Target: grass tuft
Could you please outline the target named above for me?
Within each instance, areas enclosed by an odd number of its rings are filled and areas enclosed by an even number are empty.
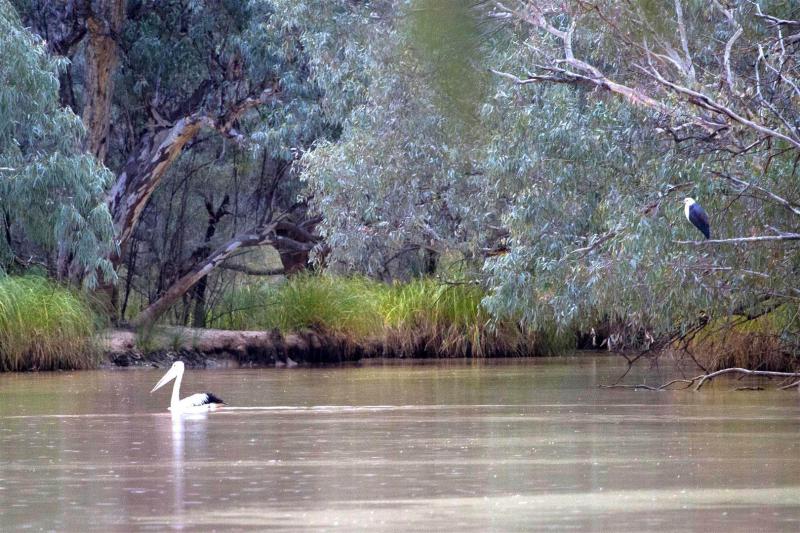
[[[78,293],[41,277],[30,276],[20,277],[0,277],[0,371],[73,369],[90,368],[96,365],[100,353],[93,340],[98,328],[97,318],[86,300]]]
[[[340,277],[307,274],[294,277],[279,285],[265,284],[240,288],[228,294],[209,319],[212,327],[237,330],[264,330],[277,329],[285,333],[311,329],[354,344],[377,346],[387,355],[406,357],[512,356],[558,352],[560,337],[524,331],[513,321],[493,321],[481,304],[485,292],[480,287],[469,284],[444,284],[432,279],[419,279],[404,283],[385,284],[361,277]]]
[[[752,319],[743,316],[735,315],[710,322],[688,342],[687,347],[701,365],[710,371],[731,367],[737,367],[762,370],[787,371],[796,371],[800,366],[800,362],[795,355],[797,351],[797,332],[800,327],[798,320],[798,309],[785,305]],[[674,346],[674,354],[681,356],[680,346]]]

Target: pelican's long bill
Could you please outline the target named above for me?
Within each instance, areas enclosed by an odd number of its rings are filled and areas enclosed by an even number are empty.
[[[151,394],[157,390],[173,379],[177,377],[178,372],[177,371],[177,367],[173,366],[158,382],[153,388],[150,392]]]

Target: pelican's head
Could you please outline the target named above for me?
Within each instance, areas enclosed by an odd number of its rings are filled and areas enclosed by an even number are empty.
[[[181,361],[176,361],[171,367],[169,371],[164,375],[154,387],[151,391],[151,393],[155,391],[173,379],[183,374],[184,370],[184,363]]]
[[[694,198],[688,197],[684,199],[683,202],[685,206],[690,206],[695,203],[695,200],[693,199]]]

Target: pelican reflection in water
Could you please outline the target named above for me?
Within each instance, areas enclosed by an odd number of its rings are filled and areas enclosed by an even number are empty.
[[[173,379],[175,379],[173,387],[169,410],[173,413],[198,413],[213,410],[225,404],[224,401],[210,392],[198,393],[194,394],[183,399],[179,399],[181,381],[185,370],[185,364],[180,361],[176,361],[169,370],[154,387],[151,391],[151,393],[155,391]]]

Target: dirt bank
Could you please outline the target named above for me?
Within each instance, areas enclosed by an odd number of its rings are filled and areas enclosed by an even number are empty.
[[[308,330],[284,335],[278,331],[236,331],[179,327],[163,327],[147,333],[142,333],[121,329],[108,330],[101,337],[102,350],[107,355],[105,364],[113,366],[168,366],[178,358],[193,367],[242,366],[293,366],[297,364],[327,364],[358,360],[364,357],[375,357],[384,355],[384,350],[380,343],[353,343],[343,339]]]
[[[102,349],[106,356],[105,364],[111,366],[168,366],[178,359],[193,367],[241,366],[293,366],[297,364],[336,364],[368,358],[447,358],[451,352],[440,338],[429,338],[422,334],[411,338],[391,337],[356,341],[348,337],[327,334],[312,330],[306,330],[285,334],[278,331],[233,331],[218,329],[199,329],[173,326],[159,328],[145,333],[122,329],[107,330],[101,337]],[[497,345],[482,346],[475,356],[490,357],[536,356],[536,345],[518,347],[510,354],[506,345],[498,343]],[[466,339],[466,349],[459,352],[459,356],[472,357],[472,347]]]

